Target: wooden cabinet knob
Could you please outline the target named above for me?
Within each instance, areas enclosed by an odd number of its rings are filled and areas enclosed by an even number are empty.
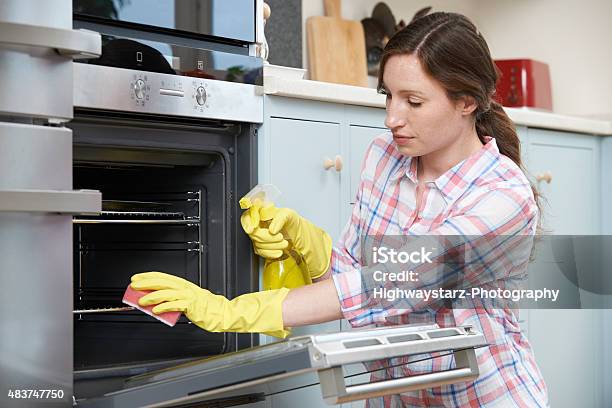
[[[268,4],[264,2],[263,5],[263,16],[264,20],[268,20],[271,14],[271,10],[269,5]]]
[[[324,166],[325,170],[328,170],[332,168],[332,167],[338,172],[342,170],[343,166],[342,160],[341,156],[337,155],[334,160],[327,158],[324,161]]]
[[[535,176],[536,181],[539,183],[543,181],[549,184],[552,180],[552,175],[550,171],[546,171],[546,172],[539,174]]]

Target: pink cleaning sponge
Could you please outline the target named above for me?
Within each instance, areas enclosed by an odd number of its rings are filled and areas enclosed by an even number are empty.
[[[156,305],[154,305],[143,307],[138,304],[138,300],[145,295],[153,291],[139,291],[134,289],[130,286],[128,286],[124,294],[122,302],[126,304],[136,308],[153,317],[161,321],[171,327],[173,327],[179,319],[181,315],[181,312],[170,312],[162,313],[158,315],[154,314],[152,310]]]

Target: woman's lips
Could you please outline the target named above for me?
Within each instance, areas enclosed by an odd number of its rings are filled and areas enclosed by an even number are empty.
[[[404,136],[398,135],[393,135],[393,138],[396,144],[397,143],[399,145],[406,145],[411,143],[415,138],[415,137]]]

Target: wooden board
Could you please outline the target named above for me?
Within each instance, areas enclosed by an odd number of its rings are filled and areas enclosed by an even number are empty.
[[[309,70],[310,79],[320,81],[368,87],[365,41],[363,28],[360,22],[340,19],[334,17],[315,16],[307,18],[307,31]]]

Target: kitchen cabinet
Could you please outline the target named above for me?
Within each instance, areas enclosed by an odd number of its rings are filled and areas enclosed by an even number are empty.
[[[264,126],[259,130],[258,141],[259,183],[271,183],[276,185],[282,193],[277,205],[293,208],[306,218],[327,231],[335,242],[339,239],[341,232],[349,218],[355,198],[360,178],[361,165],[368,146],[375,137],[386,131],[384,127],[385,109],[371,108],[271,96],[266,96],[264,107]],[[274,396],[272,400],[272,407],[295,406],[297,400],[304,407],[325,406],[318,386],[310,386]],[[295,329],[294,334],[319,333],[323,331],[348,330],[349,326],[344,320]],[[370,374],[348,380],[349,384],[368,380]],[[364,367],[351,365],[350,375]],[[273,338],[262,336],[262,343],[272,342]],[[364,405],[358,402],[342,405],[347,407]],[[287,389],[300,385],[287,383]]]
[[[612,235],[612,212],[610,212],[612,200],[612,136],[602,138],[601,145],[601,190],[602,194],[601,203],[602,229],[601,233],[604,235]],[[602,339],[612,339],[612,294],[607,295],[605,308],[602,309],[603,330]],[[608,343],[608,347],[604,341],[602,384],[607,385],[612,384],[612,347]],[[612,387],[604,387],[603,392],[603,401],[608,403],[612,401]]]
[[[274,183],[282,193],[278,205],[293,208],[302,215],[327,231],[336,242],[349,217],[359,182],[361,165],[368,146],[375,137],[386,131],[384,124],[385,110],[378,108],[371,108],[270,96],[266,96],[264,126],[260,129],[258,138],[259,160],[259,183]]]
[[[572,133],[530,128],[528,132],[527,141],[528,160],[527,165],[530,175],[547,201],[543,206],[545,227],[551,234],[595,235],[600,233],[600,156],[600,137]],[[550,180],[545,179],[549,174]]]
[[[278,206],[293,208],[300,214],[325,230],[336,240],[339,236],[341,207],[340,173],[333,167],[325,169],[324,164],[326,159],[333,160],[340,152],[341,141],[340,134],[340,122],[306,121],[289,117],[270,117],[265,126],[269,128],[269,178],[265,181],[260,178],[259,182],[271,183],[278,187],[282,194],[277,203]],[[287,380],[283,382],[284,389],[295,389],[271,397],[271,407],[281,407],[296,406],[298,400],[302,407],[324,406],[319,386],[306,386],[298,380]],[[293,329],[292,335],[299,335],[338,331],[340,327],[339,320],[326,323]],[[273,338],[267,338],[265,342],[275,341]],[[315,385],[318,380],[314,378]]]
[[[300,214],[328,232],[333,240],[337,240],[340,233],[341,217],[341,204],[340,172],[333,167],[325,169],[325,160],[335,161],[337,155],[341,164],[342,129],[341,106],[330,104],[320,104],[266,96],[264,125],[258,131],[258,183],[273,183],[280,190],[281,194],[276,206],[293,208]],[[292,335],[339,331],[340,321],[335,321],[322,324],[293,329]],[[312,403],[322,402],[319,393],[305,393],[312,396]],[[273,337],[261,336],[262,343],[277,341]]]
[[[602,138],[601,143],[601,186],[601,201],[602,205],[601,209],[602,225],[602,229],[601,233],[605,235],[612,235],[612,213],[610,210],[610,204],[612,201],[612,136]]]
[[[277,186],[282,193],[278,205],[293,208],[303,216],[325,229],[335,239],[339,234],[340,206],[334,204],[339,203],[341,198],[340,183],[340,175],[333,167],[325,171],[324,164],[325,158],[333,158],[340,153],[340,127],[339,123],[315,122],[310,122],[288,118],[273,117],[268,123],[271,128],[270,141],[271,145],[270,154],[270,177],[269,182]],[[327,209],[323,212],[319,211],[323,207]]]
[[[521,158],[524,169],[526,167],[526,163],[528,159],[529,153],[527,148],[528,142],[527,140],[528,136],[528,128],[524,126],[516,126],[516,130],[521,144]],[[524,333],[528,334],[528,319],[529,311],[525,309],[521,309],[518,314],[519,324]]]
[[[347,106],[345,108],[346,125],[345,123],[347,154],[348,167],[344,173],[344,185],[346,188],[345,194],[348,199],[344,208],[345,211],[342,219],[343,223],[342,228],[348,222],[356,196],[361,176],[361,167],[368,147],[375,138],[383,133],[389,130],[384,127],[385,109]]]
[[[529,128],[523,135],[528,175],[537,186],[542,195],[543,226],[547,234],[558,235],[596,235],[601,233],[600,161],[601,137],[541,129]],[[549,389],[550,404],[554,407],[602,406],[603,390],[603,351],[610,346],[602,339],[604,310],[588,309],[532,310],[527,313],[528,338],[533,347],[536,359]],[[594,295],[581,290],[580,299],[583,305],[593,305],[600,300]]]

